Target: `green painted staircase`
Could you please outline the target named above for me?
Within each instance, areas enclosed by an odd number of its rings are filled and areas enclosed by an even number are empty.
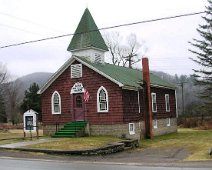
[[[52,136],[52,137],[57,138],[67,138],[79,136],[80,132],[82,132],[85,128],[87,124],[87,122],[83,121],[75,121],[73,122],[72,122],[65,124],[63,128],[62,128],[53,135]]]

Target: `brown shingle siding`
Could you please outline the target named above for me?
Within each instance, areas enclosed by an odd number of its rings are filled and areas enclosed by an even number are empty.
[[[83,65],[82,71],[84,75],[78,79],[70,79],[70,67],[67,68],[51,85],[42,95],[42,102],[43,124],[54,124],[57,116],[59,117],[60,123],[63,123],[73,121],[73,105],[71,97],[72,97],[70,93],[71,89],[76,82],[81,82],[88,91],[90,95],[90,99],[86,104],[87,114],[87,118],[92,125],[92,123],[99,124],[108,124],[120,122],[123,122],[122,96],[122,90],[115,84],[87,67]],[[101,85],[105,87],[108,93],[109,97],[109,112],[103,113],[97,113],[97,92]],[[60,115],[51,115],[51,96],[54,91],[58,91],[61,97],[61,110],[62,114]]]
[[[155,114],[153,111],[153,118],[161,119],[163,118],[176,117],[176,108],[175,95],[175,91],[170,89],[158,88],[151,88],[151,93],[156,93],[157,108],[157,112]],[[165,98],[165,94],[169,94],[170,106],[170,112],[166,112]]]

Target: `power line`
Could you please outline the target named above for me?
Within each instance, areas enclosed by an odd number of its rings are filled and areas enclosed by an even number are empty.
[[[31,24],[44,28],[50,29],[57,32],[61,32],[61,30],[57,30],[48,26],[34,22],[27,19],[18,17],[7,13],[1,12],[0,11],[0,15],[12,18],[13,19],[19,20],[19,21]],[[14,27],[10,26],[13,28],[16,28]]]
[[[112,26],[102,28],[94,30],[89,31],[89,32],[93,32],[103,30],[112,29],[122,27],[130,26],[134,25],[147,23],[159,21],[164,20],[166,20],[178,18],[189,16],[197,15],[205,13],[205,11],[200,12],[190,13],[178,15],[175,16],[165,17],[154,19],[147,20],[135,22],[123,24]],[[78,34],[89,33],[87,32],[82,32],[78,33],[73,33],[61,35],[57,36],[49,37],[41,39],[28,41],[23,42],[14,44],[7,45],[5,46],[1,46],[0,49],[11,47],[18,46],[26,44],[39,42],[49,40],[56,39],[64,37],[71,36]]]

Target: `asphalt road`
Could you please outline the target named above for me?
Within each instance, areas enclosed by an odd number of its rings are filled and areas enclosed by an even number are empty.
[[[211,170],[211,168],[193,168],[173,167],[154,167],[138,165],[123,164],[117,165],[119,164],[96,163],[75,162],[61,161],[38,160],[28,159],[7,158],[0,158],[0,170],[10,170],[14,169],[15,170]]]

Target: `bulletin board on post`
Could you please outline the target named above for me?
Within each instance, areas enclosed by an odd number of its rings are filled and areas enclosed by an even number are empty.
[[[30,133],[30,137],[32,138],[32,133],[35,133],[36,132],[38,138],[38,114],[36,111],[35,111],[31,109],[27,111],[23,114],[23,121],[24,125],[23,129],[24,133],[24,138],[26,137],[26,133]]]

